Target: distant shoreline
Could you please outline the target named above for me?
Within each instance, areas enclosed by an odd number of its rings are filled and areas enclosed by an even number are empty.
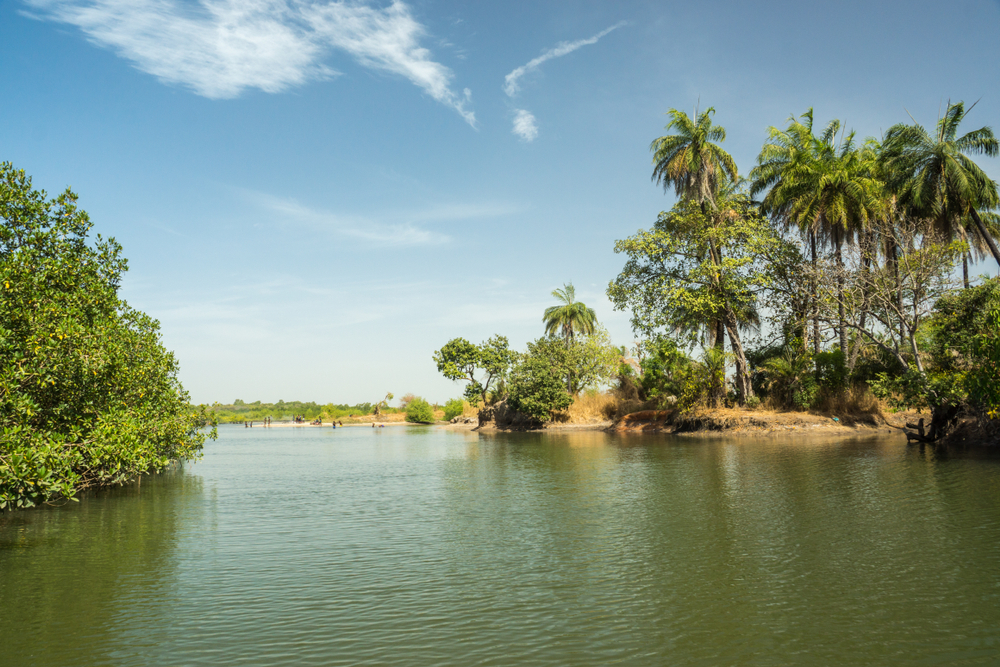
[[[332,428],[332,422],[324,422],[320,424],[314,424],[307,422],[299,423],[283,421],[281,422],[274,422],[268,425],[255,420],[252,427],[246,426],[248,428]],[[410,422],[406,422],[401,420],[388,421],[376,420],[377,421],[362,422],[352,421],[348,423],[337,424],[337,428],[357,427],[370,428],[373,423],[377,426],[392,426],[421,425]],[[220,423],[219,426],[236,427],[244,427],[243,422],[228,422],[224,423]]]

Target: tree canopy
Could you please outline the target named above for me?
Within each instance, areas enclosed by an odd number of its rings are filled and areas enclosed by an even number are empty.
[[[70,189],[53,199],[33,188],[30,177],[7,162],[0,165],[0,373],[0,509],[27,507],[60,498],[70,498],[83,488],[126,482],[141,474],[161,470],[174,460],[197,457],[207,435],[202,429],[210,420],[204,409],[193,408],[177,377],[178,361],[162,345],[158,322],[119,299],[118,288],[127,264],[115,239],[86,240],[92,225],[86,213],[77,207],[77,197]]]
[[[560,303],[545,310],[543,316],[546,334],[560,333],[568,344],[573,339],[575,334],[579,333],[588,335],[594,333],[597,320],[594,310],[575,300],[575,289],[571,282],[562,289],[553,290],[552,294]]]

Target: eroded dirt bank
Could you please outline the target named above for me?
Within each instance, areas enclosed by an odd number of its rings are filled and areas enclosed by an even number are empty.
[[[718,409],[701,409],[682,414],[671,411],[646,411],[629,414],[612,426],[611,430],[622,432],[657,432],[684,435],[734,434],[749,435],[766,435],[783,433],[863,435],[888,434],[898,434],[904,438],[903,427],[907,418],[912,418],[914,414],[846,416],[830,416],[805,412],[788,412],[722,408]]]

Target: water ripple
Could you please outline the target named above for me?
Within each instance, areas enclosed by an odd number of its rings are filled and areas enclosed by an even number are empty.
[[[1000,634],[1000,482],[998,463],[921,455],[900,442],[686,441],[660,437],[619,439],[600,433],[483,436],[432,429],[224,429],[201,462],[133,486],[92,495],[78,505],[9,515],[0,526],[0,665],[27,665],[712,665],[995,664]]]

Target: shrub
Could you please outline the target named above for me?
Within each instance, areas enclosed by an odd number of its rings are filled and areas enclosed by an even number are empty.
[[[519,360],[510,373],[508,387],[508,403],[515,410],[537,421],[548,421],[552,413],[567,408],[572,401],[565,388],[564,379],[557,368],[545,354],[549,347],[529,343],[529,352],[520,356]]]
[[[838,349],[819,353],[814,356],[817,381],[822,388],[834,392],[846,389],[848,376],[844,352]]]
[[[766,378],[766,385],[771,401],[779,407],[796,407],[802,410],[810,407],[817,394],[818,388],[815,378],[812,373],[812,359],[808,352],[787,346],[780,355],[772,357],[763,362],[761,366]]]
[[[645,344],[647,356],[641,363],[642,372],[641,383],[642,395],[647,399],[660,401],[669,396],[680,397],[684,392],[687,378],[691,373],[692,360],[680,349],[674,340],[666,337],[659,337]]]
[[[454,418],[463,414],[465,402],[460,398],[455,399],[451,399],[446,402],[444,406],[444,420],[449,421]]]
[[[419,397],[415,397],[408,402],[405,415],[405,421],[415,423],[430,423],[434,421],[433,408],[427,401]]]

